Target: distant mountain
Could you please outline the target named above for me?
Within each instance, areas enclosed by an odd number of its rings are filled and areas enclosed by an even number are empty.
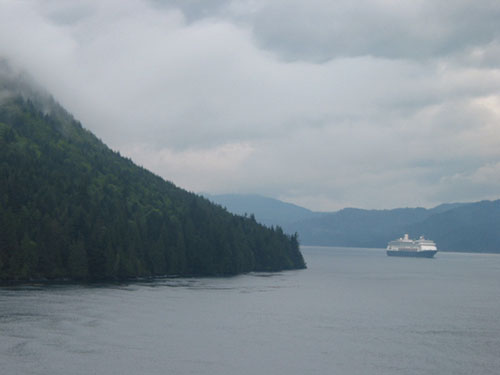
[[[208,199],[226,208],[232,213],[240,215],[254,215],[257,221],[268,226],[274,226],[278,225],[284,227],[298,221],[310,219],[321,216],[321,214],[293,204],[284,202],[279,200],[258,195],[224,194],[226,195],[205,195]]]
[[[405,228],[406,232],[415,236],[423,233],[429,238],[433,239],[438,245],[441,250],[476,252],[487,252],[500,253],[500,200],[494,201],[484,201],[462,205],[450,209],[430,216],[421,222],[416,223],[409,225]]]
[[[255,214],[256,219],[269,226],[280,226],[288,233],[298,233],[301,244],[331,246],[362,247],[385,248],[390,240],[400,237],[406,233],[413,237],[423,235],[435,241],[442,251],[500,252],[500,201],[487,201],[472,203],[445,203],[430,209],[420,208],[402,208],[386,210],[370,210],[347,208],[336,212],[326,213],[314,212],[301,207],[274,199],[250,195],[223,195],[210,197],[210,199],[226,207],[231,212],[242,214]]]
[[[407,208],[387,210],[365,210],[349,208],[312,219],[299,221],[283,228],[288,232],[298,232],[301,242],[305,244],[339,246],[385,248],[388,241],[400,237],[406,232],[412,237],[424,235],[437,243],[439,250],[446,251],[491,252],[500,252],[500,201],[484,201],[475,203],[444,204],[431,209],[417,208]]]
[[[347,208],[339,211],[308,220],[304,220],[285,226],[285,230],[292,232],[298,231],[301,243],[313,245],[323,245],[361,247],[385,247],[389,239],[401,236],[401,226],[412,224],[426,219],[430,214],[425,208],[406,208],[390,210],[367,210],[351,208]]]
[[[29,85],[20,84],[5,73],[0,60],[0,280],[60,279],[65,278],[80,280],[104,280],[163,275],[228,275],[252,271],[274,271],[305,267],[296,237],[287,235],[280,229],[270,229],[249,218],[235,215],[201,197],[186,191],[142,168],[111,150],[79,123],[50,97],[26,90]]]

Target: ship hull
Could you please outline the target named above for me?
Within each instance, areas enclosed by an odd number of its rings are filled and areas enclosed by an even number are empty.
[[[393,250],[387,250],[387,255],[390,256],[408,257],[429,258],[433,258],[434,256],[437,252],[437,250],[429,250],[415,251]]]

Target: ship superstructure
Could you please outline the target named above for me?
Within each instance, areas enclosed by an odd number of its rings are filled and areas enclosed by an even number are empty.
[[[426,239],[421,235],[419,239],[415,240],[409,238],[408,234],[405,234],[404,237],[389,242],[387,248],[387,255],[392,256],[420,257],[432,258],[437,252],[437,248],[433,240]]]

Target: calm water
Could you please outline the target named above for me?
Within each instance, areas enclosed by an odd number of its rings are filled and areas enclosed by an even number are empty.
[[[222,279],[182,279],[114,286],[37,286],[0,289],[0,368],[2,374],[250,374],[486,374],[500,374],[500,255],[439,253],[435,259],[387,258],[382,250],[304,247],[303,251],[309,268],[305,270],[271,274],[254,274]]]

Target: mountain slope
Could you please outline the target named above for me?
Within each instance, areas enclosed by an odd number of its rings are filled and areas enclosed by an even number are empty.
[[[446,211],[430,216],[424,221],[410,225],[406,228],[406,232],[416,235],[423,233],[428,237],[433,239],[438,245],[440,250],[478,252],[496,252],[500,253],[500,200],[494,201],[484,201],[462,205]]]
[[[28,100],[20,96],[6,97],[5,92],[0,101],[0,237],[0,279],[17,279],[62,278],[95,280],[171,274],[182,275],[226,275],[252,271],[271,271],[305,267],[296,237],[286,235],[279,229],[275,230],[264,227],[251,218],[236,216],[203,198],[180,189],[110,150],[55,103],[45,99],[50,105],[41,108],[36,98]]]
[[[306,244],[340,246],[363,247],[385,247],[389,239],[401,236],[401,226],[405,226],[410,224],[420,222],[429,216],[428,210],[421,208],[406,208],[390,210],[367,210],[351,208],[347,208],[336,212],[327,214],[310,220],[306,220],[294,223],[289,226],[285,226],[285,229],[291,231],[299,233],[301,241]]]
[[[431,209],[417,208],[409,208],[386,210],[366,210],[350,208],[311,219],[283,226],[285,230],[291,232],[298,232],[301,242],[310,245],[318,245],[385,248],[389,240],[397,238],[407,233],[412,237],[423,235],[434,240],[440,250],[449,251],[488,252],[500,252],[500,201],[482,201],[484,202],[444,204]]]

